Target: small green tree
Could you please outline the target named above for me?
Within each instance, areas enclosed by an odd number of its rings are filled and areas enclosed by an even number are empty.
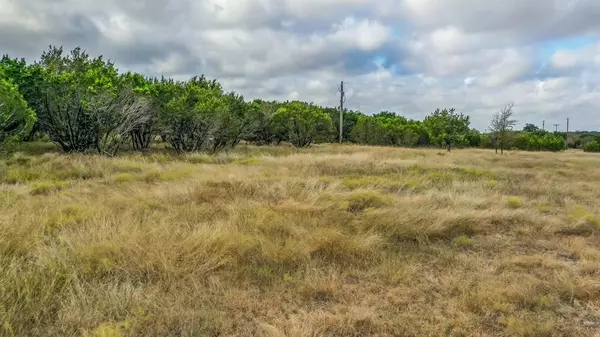
[[[381,124],[379,120],[374,117],[365,115],[360,115],[357,120],[355,125],[351,132],[351,139],[359,144],[368,145],[382,145],[384,141],[384,132]]]
[[[215,80],[208,80],[203,76],[192,78],[184,83],[169,83],[165,94],[166,102],[164,110],[159,111],[159,124],[161,128],[161,132],[177,152],[191,152],[211,148],[214,132],[220,127],[220,117],[229,113],[229,106],[224,99],[221,85]]]
[[[599,143],[596,141],[592,141],[585,144],[583,150],[586,152],[600,152],[600,143]]]
[[[461,113],[457,113],[454,109],[447,110],[449,109],[440,110],[438,109],[424,119],[423,124],[429,134],[431,142],[436,145],[447,147],[448,151],[451,151],[452,147],[456,145],[466,145],[466,137],[470,130],[470,121],[469,117]]]
[[[331,132],[332,125],[330,116],[324,113],[319,107],[298,101],[294,101],[286,104],[279,108],[273,116],[273,122],[276,129],[281,131],[292,144],[297,147],[304,147],[309,145],[315,141],[320,132],[324,137]]]
[[[261,100],[254,100],[249,104],[247,112],[248,116],[247,117],[254,127],[245,135],[244,140],[255,143],[259,145],[265,145],[274,143],[278,144],[284,139],[284,135],[280,132],[277,132],[273,122],[273,116],[281,106],[281,104],[275,101],[268,102]]]
[[[8,140],[19,140],[28,136],[36,120],[35,113],[28,106],[25,100],[19,91],[17,86],[12,83],[0,68],[0,145]]]
[[[62,148],[66,152],[82,152],[90,150],[96,150],[100,151],[101,123],[104,118],[99,115],[104,111],[103,105],[117,94],[117,73],[112,63],[103,61],[102,57],[92,58],[78,47],[65,56],[62,48],[51,47],[48,51],[44,52],[39,63],[35,65],[35,71],[40,73],[42,81],[37,85],[39,96],[43,98],[37,110],[40,128],[47,133],[51,140]]]

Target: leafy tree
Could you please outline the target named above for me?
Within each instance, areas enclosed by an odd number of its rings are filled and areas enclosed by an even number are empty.
[[[345,109],[343,116],[343,129],[342,138],[344,142],[348,142],[352,141],[351,137],[351,133],[357,122],[359,116],[362,115],[360,112]],[[330,116],[333,125],[330,140],[328,141],[335,142],[339,141],[339,124],[340,112],[339,108],[334,108],[327,107],[323,108],[325,113]]]
[[[318,107],[314,105],[305,103],[298,101],[293,101],[286,104],[279,108],[273,116],[273,122],[276,129],[282,131],[288,141],[297,147],[304,147],[309,145],[314,142],[320,134],[325,135],[331,132],[332,127],[331,118]]]
[[[130,133],[131,142],[134,150],[141,151],[145,151],[150,147],[155,135],[159,132],[157,123],[158,117],[158,112],[161,107],[159,103],[159,88],[160,82],[156,79],[143,77],[142,75],[129,72],[120,76],[120,86],[130,88],[138,97],[145,97],[144,102],[146,107],[147,115],[144,119],[144,123],[141,123],[135,126]]]
[[[218,116],[227,113],[228,106],[226,101],[222,98],[223,94],[221,85],[215,80],[207,80],[204,76],[191,78],[187,83],[168,83],[168,100],[164,109],[159,116],[161,131],[176,151],[181,152],[197,151],[210,148],[210,142],[214,132],[218,127]]]
[[[535,125],[533,124],[527,123],[523,129],[524,132],[531,132],[531,133],[535,132],[539,132],[541,129]]]
[[[468,133],[466,138],[469,145],[469,146],[474,147],[480,147],[482,144],[482,137],[481,133],[477,130],[473,129]]]
[[[28,135],[36,120],[35,113],[28,106],[25,100],[19,91],[17,86],[8,79],[2,69],[0,69],[0,144],[10,139],[14,140],[18,140]]]
[[[502,154],[504,150],[511,132],[517,121],[512,118],[514,114],[513,111],[514,103],[510,103],[500,110],[501,111],[496,112],[491,122],[490,129],[494,135],[496,144],[496,154],[499,146]]]
[[[61,147],[66,152],[81,152],[91,150],[96,150],[102,152],[100,139],[104,137],[101,123],[107,119],[103,116],[105,109],[101,105],[111,101],[117,94],[117,72],[112,63],[104,61],[102,57],[92,58],[79,48],[72,50],[68,55],[64,55],[62,48],[49,47],[51,48],[42,54],[41,60],[36,66],[35,72],[40,71],[42,80],[38,87],[42,101],[37,111],[39,123],[42,130],[47,133],[51,140]]]
[[[41,102],[41,97],[37,88],[38,84],[41,82],[40,73],[35,71],[35,68],[27,64],[26,60],[23,58],[20,59],[12,58],[5,54],[0,60],[0,69],[4,74],[2,77],[12,82],[18,89],[30,108],[35,112],[36,112]],[[23,141],[32,140],[39,129],[37,122],[29,129],[29,134],[23,137]]]
[[[227,106],[226,109],[220,110],[219,114],[215,116],[217,123],[213,132],[212,151],[215,152],[227,148],[233,148],[243,139],[254,132],[258,126],[258,122],[250,113],[250,105],[244,101],[243,96],[230,92],[222,98]]]
[[[599,143],[596,141],[592,141],[585,144],[583,150],[586,152],[600,152],[600,143]]]
[[[283,133],[277,132],[272,120],[272,117],[281,106],[281,104],[275,101],[269,102],[261,100],[255,100],[248,105],[248,118],[254,127],[250,131],[249,133],[245,135],[244,140],[255,143],[259,145],[263,145],[275,143],[278,144],[286,137]]]
[[[440,110],[438,109],[426,117],[423,123],[429,134],[432,143],[439,146],[446,146],[449,152],[454,145],[466,145],[466,136],[470,131],[469,127],[470,123],[469,117],[461,113],[457,113],[454,109],[447,110],[449,109]]]
[[[351,132],[351,139],[356,142],[360,144],[371,145],[382,145],[384,137],[383,136],[383,129],[381,124],[379,120],[372,116],[360,115],[357,120],[356,124]]]

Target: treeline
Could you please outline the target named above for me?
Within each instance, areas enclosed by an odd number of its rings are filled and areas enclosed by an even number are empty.
[[[93,57],[78,48],[68,52],[52,46],[36,61],[31,63],[4,55],[0,61],[0,143],[10,143],[47,137],[65,152],[95,152],[113,156],[126,146],[142,152],[149,149],[155,140],[166,142],[177,152],[201,151],[215,152],[234,147],[243,141],[261,145],[288,142],[299,148],[320,142],[332,142],[338,140],[339,110],[299,101],[280,102],[259,100],[247,101],[238,93],[225,91],[218,81],[199,76],[182,81],[146,77],[135,73],[119,73],[114,64],[100,57]],[[515,132],[509,127],[485,134],[471,128],[469,117],[452,109],[438,109],[421,121],[407,119],[392,112],[382,112],[375,115],[366,115],[357,111],[344,111],[343,141],[361,144],[415,147],[419,146],[458,147],[480,147],[510,149],[559,151],[565,149],[565,139],[562,135],[533,130]]]

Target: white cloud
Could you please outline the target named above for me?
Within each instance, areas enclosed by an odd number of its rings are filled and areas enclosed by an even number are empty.
[[[89,0],[0,0],[0,50],[14,56],[37,57],[50,43],[70,48],[79,45],[93,54],[102,54],[115,61],[120,69],[140,71],[150,75],[174,76],[181,79],[202,73],[220,80],[228,90],[237,90],[248,98],[283,99],[301,99],[333,106],[339,103],[336,93],[340,80],[347,81],[348,107],[370,113],[382,110],[395,110],[411,118],[421,118],[437,108],[454,107],[472,116],[473,124],[481,130],[487,126],[492,113],[509,101],[515,101],[518,120],[522,122],[561,121],[569,115],[575,128],[600,128],[600,89],[600,43],[576,49],[557,50],[549,58],[541,59],[538,47],[543,43],[583,36],[600,38],[600,0],[303,0],[141,0],[100,2]]]

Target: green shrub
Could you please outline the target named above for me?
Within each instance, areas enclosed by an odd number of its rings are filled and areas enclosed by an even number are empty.
[[[583,149],[585,153],[586,152],[600,152],[600,143],[599,143],[596,141],[592,141],[587,143],[586,143]]]

